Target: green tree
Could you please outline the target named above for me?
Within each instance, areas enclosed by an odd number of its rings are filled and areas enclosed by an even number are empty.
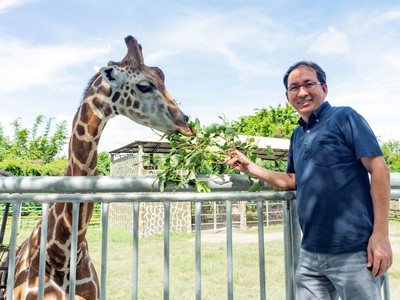
[[[2,129],[0,132],[0,143],[1,151],[0,160],[4,160],[6,158],[34,160],[38,160],[45,164],[53,161],[60,152],[67,141],[66,120],[56,124],[54,132],[52,132],[53,118],[49,118],[45,124],[44,129],[40,130],[42,125],[45,120],[45,116],[41,115],[36,118],[31,130],[22,127],[20,117],[12,122],[14,132],[12,140],[4,136]]]
[[[22,127],[20,117],[11,123],[13,127],[13,136],[10,138],[4,135],[3,128],[0,123],[0,168],[9,172],[17,176],[38,176],[43,175],[47,176],[64,175],[66,164],[66,157],[58,157],[67,140],[66,129],[67,123],[64,121],[56,124],[54,132],[52,129],[54,120],[53,118],[47,119],[41,115],[36,118],[31,130]]]
[[[98,153],[98,175],[102,176],[106,176],[110,175],[110,159],[109,154],[105,151]]]
[[[36,118],[32,127],[30,130],[22,127],[20,117],[11,123],[13,127],[13,137],[10,138],[4,135],[4,130],[0,123],[0,168],[16,176],[61,176],[65,174],[65,170],[67,163],[66,157],[60,154],[67,141],[66,120],[56,124],[53,131],[54,123],[54,119],[45,117],[41,115]],[[110,159],[107,152],[101,152],[98,156],[98,171],[99,175],[110,175]]]
[[[237,132],[238,134],[276,138],[282,138],[289,139],[293,131],[298,125],[299,116],[292,106],[286,103],[284,107],[279,104],[275,107],[269,106],[269,108],[264,108],[256,109],[254,115],[245,116],[239,117],[239,121],[233,121],[232,126]],[[259,162],[262,166],[268,169],[284,171],[286,168],[286,162],[280,160],[276,161],[267,161]]]
[[[400,172],[400,141],[391,141],[383,143],[381,147],[384,154],[385,160],[390,172]]]
[[[7,138],[5,137],[4,133],[3,128],[0,123],[0,161],[4,159],[6,156],[9,146],[9,142]]]
[[[293,131],[297,126],[299,117],[296,111],[287,102],[283,108],[279,103],[277,107],[273,107],[256,109],[255,115],[244,116],[240,117],[238,121],[233,121],[232,126],[237,132],[238,134],[260,136],[278,138],[290,138]]]
[[[0,162],[0,169],[4,170],[16,176],[64,176],[65,172],[67,161],[65,157],[61,157],[56,159],[49,163],[43,164],[41,161],[29,160],[18,158],[7,158],[1,161]]]
[[[27,156],[31,159],[41,159],[45,163],[50,162],[59,153],[66,141],[66,121],[56,124],[56,129],[53,135],[50,135],[53,119],[51,118],[47,120],[43,133],[40,135],[38,135],[38,131],[40,126],[44,121],[44,116],[41,115],[37,117],[34,124],[32,129],[30,138],[28,142]]]

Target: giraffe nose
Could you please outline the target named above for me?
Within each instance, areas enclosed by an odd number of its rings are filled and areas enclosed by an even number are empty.
[[[183,119],[185,122],[186,123],[183,129],[183,131],[179,131],[184,135],[189,136],[195,136],[196,134],[196,132],[194,128],[189,123],[189,116],[188,116],[185,114],[183,114]]]
[[[125,37],[124,41],[125,39],[125,43],[127,43],[132,40],[134,40],[134,39],[131,35],[127,35],[129,36]]]

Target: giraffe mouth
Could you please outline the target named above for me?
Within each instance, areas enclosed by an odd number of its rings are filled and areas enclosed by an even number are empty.
[[[177,129],[174,133],[179,133],[185,136],[195,136],[196,134],[195,130],[189,125],[188,125],[183,128],[181,128]]]
[[[196,136],[196,131],[194,130],[195,129],[189,126],[190,134],[190,136]]]

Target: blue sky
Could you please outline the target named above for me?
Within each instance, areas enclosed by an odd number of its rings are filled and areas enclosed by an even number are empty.
[[[400,140],[400,1],[350,1],[346,0],[330,1],[261,0],[257,1],[235,0],[225,1],[145,0],[135,1],[63,0],[0,0],[0,122],[9,136],[12,121],[20,117],[24,126],[30,129],[35,118],[42,114],[57,121],[66,120],[70,123],[82,98],[83,91],[88,81],[94,73],[93,66],[105,66],[109,60],[120,61],[126,53],[125,36],[134,35],[142,45],[146,64],[160,67],[166,75],[166,85],[169,92],[180,104],[182,110],[193,118],[198,118],[204,125],[219,121],[219,115],[232,121],[243,115],[251,115],[259,108],[286,104],[282,76],[291,64],[304,59],[316,61],[326,71],[329,89],[328,100],[334,106],[351,106],[364,116],[381,140]],[[150,129],[133,123],[124,117],[116,117],[108,123],[100,142],[100,150],[112,150],[131,142],[153,135]]]

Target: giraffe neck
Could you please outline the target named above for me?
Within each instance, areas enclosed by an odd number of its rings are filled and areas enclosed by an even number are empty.
[[[88,92],[89,96],[85,97],[74,118],[69,145],[69,153],[68,162],[66,170],[66,176],[97,176],[97,162],[98,146],[102,132],[108,120],[115,115],[110,108],[105,99],[103,102],[97,91],[96,97],[91,97],[92,91],[92,87]],[[48,248],[49,256],[53,261],[53,266],[59,270],[68,269],[70,254],[72,219],[72,203],[56,203],[50,207],[48,229]],[[93,211],[93,203],[81,203],[79,210],[78,233],[78,259],[80,254],[80,249],[86,249],[86,233]]]
[[[97,160],[98,146],[101,135],[108,120],[116,115],[108,103],[108,101],[98,96],[90,96],[93,94],[99,94],[101,90],[105,97],[109,97],[111,94],[111,89],[97,88],[91,87],[88,92],[88,95],[83,101],[77,113],[74,118],[72,126],[72,132],[69,144],[69,154],[66,172],[67,176],[97,176]],[[94,88],[97,92],[92,92]],[[102,78],[98,78],[95,83],[99,80]]]

